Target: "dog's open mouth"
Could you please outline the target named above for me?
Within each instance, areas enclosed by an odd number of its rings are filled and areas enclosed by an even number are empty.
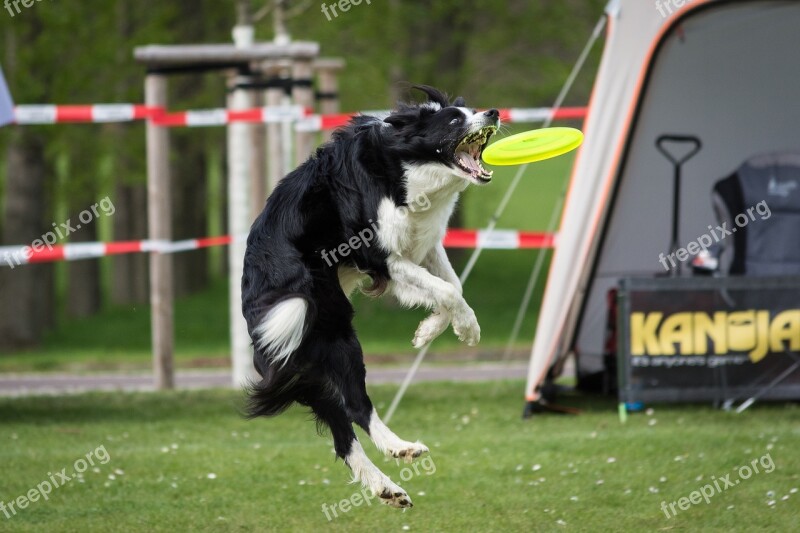
[[[486,170],[482,165],[481,160],[482,153],[486,146],[490,137],[497,131],[497,127],[493,126],[486,126],[478,131],[468,134],[461,142],[455,150],[455,162],[458,167],[465,172],[472,178],[482,183],[489,183],[494,172]]]

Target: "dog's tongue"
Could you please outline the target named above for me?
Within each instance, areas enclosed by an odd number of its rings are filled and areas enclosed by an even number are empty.
[[[468,168],[476,175],[482,174],[482,169],[478,166],[478,162],[468,153],[462,151],[458,153],[461,162]]]

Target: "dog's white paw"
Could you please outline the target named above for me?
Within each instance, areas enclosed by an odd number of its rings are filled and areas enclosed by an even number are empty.
[[[385,504],[391,507],[400,508],[409,508],[413,507],[413,503],[407,493],[400,487],[389,480],[385,487],[381,491],[377,493],[380,499],[381,503]]]
[[[438,311],[431,314],[420,323],[416,331],[412,343],[415,348],[421,348],[433,340],[445,331],[450,322],[450,317],[448,313],[444,311]]]
[[[386,451],[386,455],[399,459],[403,459],[406,463],[410,463],[415,459],[426,453],[429,453],[429,448],[420,442],[412,443],[403,441],[402,443],[389,447]]]
[[[471,346],[477,345],[480,340],[480,328],[475,313],[468,305],[464,304],[461,309],[453,314],[452,319],[453,330],[460,340]]]

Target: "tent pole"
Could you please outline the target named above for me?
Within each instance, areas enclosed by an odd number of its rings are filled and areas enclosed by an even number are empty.
[[[534,291],[537,285],[541,269],[543,268],[546,255],[544,251],[540,251],[530,276],[522,299],[502,358],[503,363],[507,360],[518,337]],[[589,40],[586,44],[563,88],[557,98],[554,107],[554,111],[561,107],[577,76],[584,66],[589,54],[605,28],[607,20],[605,16],[601,16],[596,25]],[[559,215],[563,207],[568,189],[568,181],[563,187],[552,211],[550,220],[547,227],[547,233],[553,233],[556,229]],[[547,128],[552,122],[552,116],[542,126]]]

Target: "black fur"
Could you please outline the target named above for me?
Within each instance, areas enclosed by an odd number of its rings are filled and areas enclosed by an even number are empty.
[[[302,297],[309,305],[303,341],[283,366],[272,364],[274,355],[256,347],[253,361],[262,379],[250,390],[249,413],[252,417],[277,415],[295,402],[310,407],[319,422],[331,428],[338,457],[345,457],[355,436],[351,422],[367,430],[373,406],[365,389],[365,369],[362,350],[351,322],[355,311],[339,283],[337,268],[344,265],[354,267],[372,277],[371,293],[381,294],[390,280],[386,259],[389,254],[376,241],[370,246],[362,246],[333,266],[326,263],[321,252],[334,249],[378,222],[378,204],[387,197],[399,206],[407,204],[403,165],[436,162],[453,167],[454,151],[467,132],[462,111],[450,106],[447,96],[432,87],[418,86],[430,99],[442,107],[402,104],[385,120],[360,115],[334,134],[331,141],[317,149],[315,154],[281,181],[253,225],[248,239],[242,283],[242,309],[251,335],[270,309],[287,298]],[[463,107],[463,98],[455,101]]]

